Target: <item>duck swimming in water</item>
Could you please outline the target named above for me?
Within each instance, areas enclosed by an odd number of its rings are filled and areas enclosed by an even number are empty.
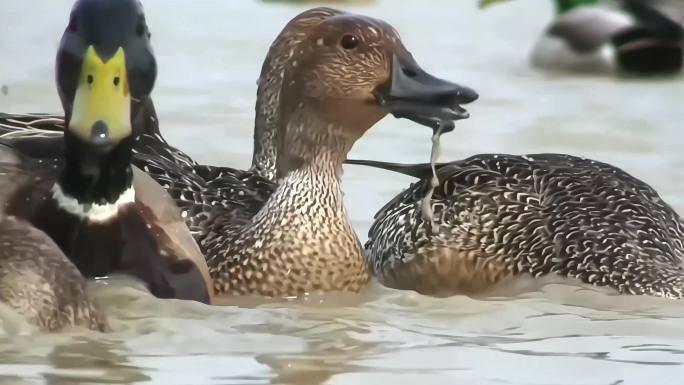
[[[534,47],[531,59],[534,66],[546,69],[594,73],[616,72],[638,75],[669,74],[681,72],[684,61],[684,2],[677,0],[618,0],[614,1],[590,0],[555,0],[557,16],[547,28]]]
[[[324,291],[358,291],[367,284],[369,278],[361,247],[348,219],[342,201],[341,179],[342,164],[353,144],[374,124],[389,113],[419,121],[436,119],[453,120],[463,117],[464,112],[459,104],[470,102],[477,96],[472,90],[431,76],[423,71],[404,47],[394,29],[385,22],[357,15],[343,13],[321,20],[293,50],[293,54],[285,66],[278,108],[277,188],[263,207],[251,218],[223,216],[220,205],[214,214],[222,220],[212,221],[212,231],[223,236],[209,249],[208,262],[218,292],[235,295],[254,294],[277,297]]]
[[[678,214],[648,185],[616,167],[592,160],[561,154],[535,154],[531,155],[483,154],[459,161],[435,165],[439,183],[428,202],[434,218],[425,218],[421,209],[431,185],[432,169],[430,164],[405,165],[361,160],[347,162],[390,170],[420,179],[388,203],[376,215],[365,246],[372,273],[386,286],[440,296],[456,294],[481,294],[500,285],[515,282],[518,278],[554,275],[576,279],[588,284],[610,287],[623,294],[643,294],[680,299],[684,299],[684,227]]]
[[[156,77],[156,63],[150,47],[148,30],[141,5],[136,0],[78,0],[74,6],[57,55],[57,85],[67,121],[63,136],[19,135],[4,136],[3,156],[21,159],[17,167],[35,176],[7,205],[7,214],[23,219],[50,236],[84,276],[99,277],[117,273],[127,273],[143,281],[154,296],[210,302],[212,290],[205,261],[173,203],[163,189],[147,175],[131,166],[134,137],[132,123],[144,107]],[[44,157],[55,161],[44,162]]]

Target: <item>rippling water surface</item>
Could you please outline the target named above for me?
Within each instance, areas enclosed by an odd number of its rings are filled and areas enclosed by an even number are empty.
[[[264,384],[542,384],[547,385],[684,384],[684,304],[652,298],[623,297],[564,283],[548,283],[535,292],[476,299],[462,296],[440,299],[375,287],[358,296],[328,296],[284,303],[244,303],[223,307],[157,300],[134,288],[115,283],[96,285],[117,332],[107,335],[79,332],[52,335],[30,334],[24,325],[4,322],[0,343],[0,384]],[[577,77],[536,72],[526,65],[530,48],[551,15],[550,1],[521,1],[479,12],[474,0],[382,0],[371,5],[351,9],[387,20],[395,26],[419,62],[429,71],[475,88],[482,97],[470,107],[472,118],[459,123],[455,132],[443,138],[443,161],[483,152],[566,152],[612,162],[655,186],[678,211],[684,209],[683,190],[684,82],[680,79],[639,81],[594,77]],[[164,132],[169,140],[203,162],[247,167],[250,162],[255,84],[265,52],[278,31],[304,7],[241,0],[214,1],[145,0],[145,5],[160,69],[154,96]],[[0,88],[0,112],[58,112],[60,108],[52,77],[55,51],[70,8],[71,1],[0,0]],[[429,158],[429,130],[387,117],[356,145],[350,156],[406,162],[423,162]],[[348,209],[362,241],[375,211],[412,180],[377,170],[348,166],[344,181]]]

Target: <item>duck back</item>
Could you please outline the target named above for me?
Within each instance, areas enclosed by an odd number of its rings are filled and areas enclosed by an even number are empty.
[[[416,290],[428,294],[478,293],[521,275],[536,277],[553,274],[600,286],[608,286],[627,294],[647,294],[672,298],[684,298],[684,268],[681,263],[684,253],[684,227],[679,216],[650,186],[620,169],[601,162],[560,154],[537,154],[522,156],[499,154],[484,154],[437,167],[440,184],[430,201],[436,219],[432,223],[421,216],[421,203],[429,187],[429,180],[424,179],[412,185],[379,211],[370,230],[366,247],[373,272],[384,284],[396,288]]]

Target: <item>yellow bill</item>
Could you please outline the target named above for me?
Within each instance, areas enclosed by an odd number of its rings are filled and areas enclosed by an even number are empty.
[[[70,120],[67,129],[86,143],[101,144],[113,144],[130,135],[132,131],[130,119],[131,100],[126,68],[125,51],[120,47],[110,59],[104,62],[91,44],[86,51],[76,91]]]

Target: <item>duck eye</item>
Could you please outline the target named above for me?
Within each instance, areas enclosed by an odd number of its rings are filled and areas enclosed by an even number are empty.
[[[340,43],[343,48],[349,50],[354,48],[358,46],[359,42],[359,40],[357,36],[349,34],[343,36]]]

